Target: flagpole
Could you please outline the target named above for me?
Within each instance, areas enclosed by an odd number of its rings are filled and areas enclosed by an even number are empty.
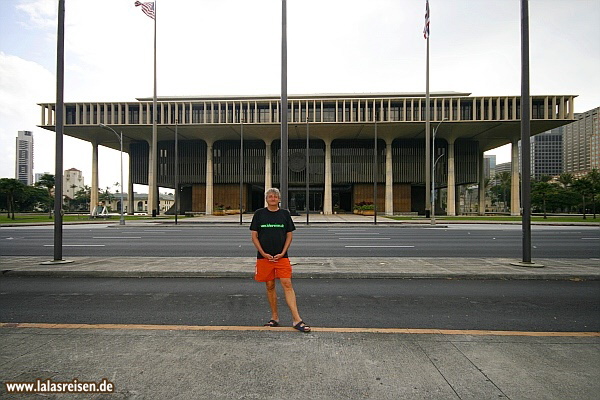
[[[286,0],[282,0],[282,33],[281,88],[281,119],[280,150],[280,181],[281,207],[288,210],[288,104],[287,81],[287,9]]]
[[[431,216],[431,212],[430,202],[431,200],[430,186],[431,178],[431,165],[430,142],[430,104],[429,81],[429,22],[430,14],[428,0],[426,3],[426,16],[424,34],[427,42],[426,47],[426,103],[425,116],[426,120],[425,133],[425,210],[426,218]]]
[[[62,256],[63,237],[62,226],[63,222],[62,215],[63,183],[63,144],[64,122],[64,38],[65,0],[59,0],[58,15],[57,56],[57,86],[56,118],[56,125],[55,129],[56,137],[55,175],[54,208],[54,262],[58,262],[63,261]]]
[[[149,199],[151,199],[151,204],[152,216],[156,218],[157,212],[157,197],[158,193],[157,182],[157,106],[157,9],[156,5],[157,1],[155,0],[154,3],[154,78],[153,99],[152,130],[151,163],[152,166],[150,187],[149,188]]]
[[[426,120],[425,133],[425,163],[426,167],[425,180],[425,202],[426,218],[431,215],[430,201],[431,195],[430,191],[431,173],[431,166],[430,143],[430,109],[429,104],[430,104],[429,81],[429,37],[427,37],[426,70],[426,102],[425,116]]]

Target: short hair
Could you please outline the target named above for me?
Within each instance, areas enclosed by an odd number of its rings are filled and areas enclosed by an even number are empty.
[[[274,194],[280,199],[281,199],[281,195],[279,189],[275,188],[270,188],[266,190],[265,195],[265,201],[270,193]]]

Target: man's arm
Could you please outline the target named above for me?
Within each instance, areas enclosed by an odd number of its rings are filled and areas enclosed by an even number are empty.
[[[264,252],[258,238],[258,232],[256,231],[251,231],[251,235],[252,241],[254,245],[258,251],[265,259],[269,260],[273,260],[273,256]]]
[[[284,256],[288,250],[291,244],[293,236],[293,234],[291,231],[286,233],[286,240],[283,249],[281,253],[274,256],[274,260],[278,260]]]

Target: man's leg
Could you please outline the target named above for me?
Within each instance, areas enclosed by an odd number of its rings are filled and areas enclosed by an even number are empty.
[[[271,311],[271,319],[275,321],[279,321],[278,313],[277,300],[277,295],[275,285],[275,280],[271,280],[266,282],[267,297]]]
[[[291,278],[279,278],[284,291],[286,301],[291,313],[293,320],[293,325],[295,325],[302,321],[298,311],[295,292],[292,285]]]

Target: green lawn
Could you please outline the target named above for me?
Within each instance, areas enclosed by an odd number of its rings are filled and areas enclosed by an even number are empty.
[[[53,222],[53,218],[49,218],[48,214],[29,213],[15,214],[15,219],[8,218],[6,213],[0,214],[0,224],[25,223],[42,223]],[[84,221],[90,221],[89,214],[85,213],[76,215],[68,214],[63,216],[63,222]],[[126,215],[124,220],[138,220],[153,219],[152,217],[142,215],[136,216],[130,216]],[[119,222],[120,218],[119,215],[112,215],[108,218],[96,218],[93,220],[104,221],[102,220]],[[174,216],[159,216],[154,219],[174,219]]]
[[[453,217],[445,216],[435,216],[436,221],[500,221],[508,221],[519,222],[522,220],[520,216],[457,216]],[[545,219],[541,216],[535,216],[531,217],[531,222],[553,222],[566,223],[575,222],[600,223],[600,215],[596,214],[596,219],[593,218],[593,214],[589,214],[585,220],[579,216],[549,216]],[[404,220],[408,221],[413,220],[429,220],[428,218],[422,217],[390,217],[396,220]]]

